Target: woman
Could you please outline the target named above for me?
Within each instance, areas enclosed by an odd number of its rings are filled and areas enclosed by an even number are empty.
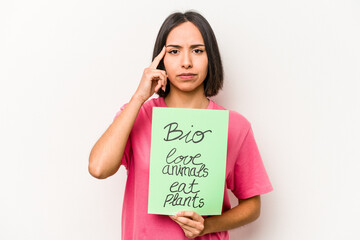
[[[234,111],[230,111],[229,120],[228,147],[226,169],[226,179],[222,215],[203,217],[192,211],[185,211],[179,212],[174,216],[147,214],[147,206],[148,190],[152,108],[159,107],[193,108],[204,109],[225,109],[207,98],[216,95],[223,85],[223,71],[219,52],[215,36],[208,22],[197,12],[172,13],[164,22],[158,34],[154,48],[153,61],[149,67],[145,69],[138,87],[128,104],[124,105],[116,115],[113,122],[97,142],[91,152],[89,162],[89,171],[95,178],[104,179],[116,173],[120,165],[124,165],[128,172],[128,177],[125,191],[122,222],[122,239],[185,239],[189,238],[204,239],[229,239],[227,230],[244,225],[258,218],[260,211],[260,195],[271,191],[272,187],[265,170],[253,136],[250,124],[244,117]],[[226,188],[231,189],[239,200],[239,204],[231,209]],[[154,93],[158,93],[159,98],[148,100]]]

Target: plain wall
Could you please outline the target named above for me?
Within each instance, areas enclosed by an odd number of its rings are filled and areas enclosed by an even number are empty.
[[[219,44],[225,71],[225,84],[222,92],[212,99],[217,103],[242,114],[250,121],[266,168],[274,188],[273,192],[262,196],[262,213],[258,221],[231,231],[231,239],[268,240],[291,239],[355,239],[359,237],[358,224],[360,194],[358,190],[359,178],[360,90],[360,3],[354,0],[254,1],[183,1],[179,2],[159,1],[111,1],[79,0],[49,1],[44,0],[22,1],[13,0],[0,2],[0,102],[1,110],[0,239],[56,240],[71,239],[121,239],[121,214],[126,172],[123,167],[113,176],[104,180],[95,179],[88,172],[88,159],[91,148],[110,124],[119,108],[131,98],[141,77],[144,68],[150,64],[153,46],[158,31],[164,19],[173,12],[195,9],[205,16],[212,26]]]

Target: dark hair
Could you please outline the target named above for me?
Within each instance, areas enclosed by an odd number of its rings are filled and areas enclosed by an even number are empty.
[[[204,81],[204,88],[205,96],[210,97],[216,95],[223,85],[223,69],[220,54],[217,43],[216,38],[212,29],[209,23],[203,16],[196,12],[192,11],[188,11],[184,13],[176,12],[168,16],[163,23],[160,29],[155,42],[152,59],[154,59],[161,51],[163,47],[166,43],[167,38],[171,30],[177,26],[185,22],[190,22],[194,24],[199,30],[203,38],[208,59],[208,70],[207,75]],[[168,80],[165,92],[161,89],[156,93],[162,97],[166,97],[170,90],[170,85]],[[165,70],[163,61],[162,59],[157,68],[158,69]]]

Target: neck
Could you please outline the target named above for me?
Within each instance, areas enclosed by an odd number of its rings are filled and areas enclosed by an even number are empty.
[[[189,92],[177,91],[173,88],[165,98],[165,102],[168,107],[181,108],[190,108],[201,109],[205,109],[209,106],[209,101],[206,96],[205,96],[203,87],[200,87],[198,91],[194,92]]]

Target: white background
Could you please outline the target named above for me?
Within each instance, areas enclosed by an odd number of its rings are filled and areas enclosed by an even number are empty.
[[[93,239],[115,240],[121,237],[121,213],[126,174],[123,167],[113,176],[105,180],[94,179],[88,172],[88,156],[93,145],[110,124],[119,108],[130,99],[137,86],[144,68],[150,64],[154,42],[158,31],[165,18],[174,11],[195,9],[205,16],[212,26],[219,44],[225,71],[225,83],[223,91],[213,100],[229,109],[238,111],[250,121],[266,168],[275,191],[262,196],[262,215],[256,222],[230,232],[232,239],[270,240],[289,239],[296,240],[311,239],[358,239],[359,208],[360,158],[359,151],[360,93],[360,2],[355,0],[326,0],[223,1],[217,2],[185,0],[174,3],[167,1],[72,0],[54,1],[41,0],[21,1],[14,0],[0,2],[0,99],[1,115],[0,138],[1,149],[0,200],[0,239],[38,240]]]

